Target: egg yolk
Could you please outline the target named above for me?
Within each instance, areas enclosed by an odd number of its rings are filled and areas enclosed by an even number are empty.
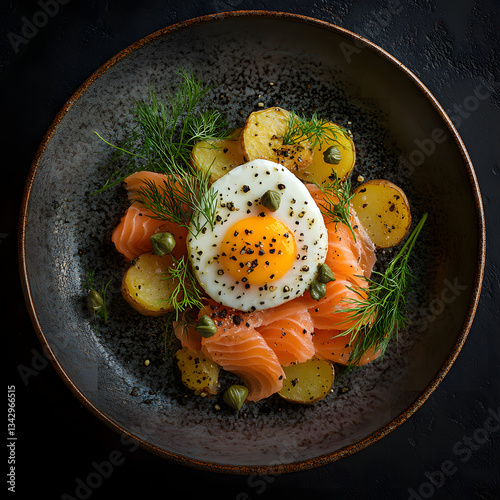
[[[285,275],[292,266],[296,255],[296,246],[293,234],[284,223],[267,214],[249,217],[236,222],[226,233],[220,248],[219,263],[221,268],[218,272],[228,273],[237,281],[241,281],[248,285],[262,285],[271,283]]]

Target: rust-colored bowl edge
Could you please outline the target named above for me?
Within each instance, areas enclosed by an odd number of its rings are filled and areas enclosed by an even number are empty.
[[[464,144],[452,122],[438,102],[424,84],[405,66],[383,49],[361,36],[328,22],[293,13],[253,10],[245,10],[211,14],[180,22],[152,33],[119,52],[100,67],[81,85],[65,104],[56,116],[44,136],[32,162],[25,186],[20,213],[18,244],[19,266],[25,299],[34,328],[47,356],[51,361],[59,375],[74,394],[90,411],[116,432],[128,440],[136,443],[153,454],[174,462],[200,469],[221,473],[242,474],[277,474],[303,471],[331,463],[362,450],[385,436],[398,427],[414,414],[431,395],[448,372],[459,354],[469,333],[478,304],[483,279],[485,262],[485,224],[483,206],[479,187],[472,163]],[[480,231],[478,245],[479,258],[477,264],[473,292],[464,324],[453,349],[438,373],[412,405],[387,425],[357,443],[318,457],[290,463],[266,466],[256,465],[244,466],[212,463],[168,452],[134,436],[94,406],[74,384],[61,366],[46,339],[40,324],[29,285],[25,248],[29,198],[38,165],[48,143],[55,132],[59,123],[90,85],[112,66],[133,52],[159,38],[181,29],[201,23],[214,22],[227,18],[246,17],[284,18],[310,24],[332,31],[339,32],[356,42],[360,42],[392,63],[414,82],[426,96],[445,123],[464,160],[474,195],[478,224]]]

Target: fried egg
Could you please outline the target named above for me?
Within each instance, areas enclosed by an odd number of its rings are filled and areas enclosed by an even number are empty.
[[[187,240],[188,252],[196,278],[204,290],[210,297],[223,305],[244,311],[252,311],[276,306],[303,294],[316,277],[318,265],[324,262],[328,245],[327,231],[319,208],[302,182],[286,168],[266,160],[255,160],[235,168],[216,181],[212,187],[217,193],[217,210],[213,230],[207,225],[197,237],[191,236]],[[279,207],[263,204],[260,199],[269,190],[279,193]]]

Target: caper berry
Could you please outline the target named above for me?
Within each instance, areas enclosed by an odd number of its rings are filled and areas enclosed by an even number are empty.
[[[315,300],[319,300],[324,297],[325,297],[326,293],[326,284],[318,280],[315,280],[311,282],[309,289],[311,297]]]
[[[207,338],[213,336],[217,331],[217,327],[212,319],[207,315],[202,315],[198,321],[195,329],[199,332],[202,337]]]
[[[86,301],[87,308],[91,311],[95,313],[98,313],[101,309],[104,303],[103,299],[99,293],[95,289],[91,289],[88,293]]]
[[[152,235],[150,239],[152,245],[153,251],[156,255],[161,256],[168,254],[172,252],[176,244],[175,237],[169,232],[159,232]]]
[[[330,267],[325,263],[318,265],[318,273],[317,278],[321,283],[325,283],[325,284],[331,281],[335,281],[335,277]]]
[[[276,191],[272,190],[268,190],[262,195],[261,200],[261,204],[265,207],[272,211],[277,211],[280,205],[281,197],[280,193]]]
[[[248,388],[242,385],[236,384],[232,385],[224,392],[223,397],[224,402],[236,410],[239,411],[242,407],[248,395]]]
[[[324,156],[324,161],[329,164],[339,164],[342,158],[342,155],[338,147],[334,146],[330,146],[329,148],[325,150],[323,154]]]

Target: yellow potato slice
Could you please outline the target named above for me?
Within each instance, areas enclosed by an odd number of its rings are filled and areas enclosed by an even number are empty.
[[[173,266],[173,260],[171,255],[158,256],[150,252],[141,255],[133,262],[124,275],[122,281],[122,294],[125,300],[135,309],[140,313],[147,316],[160,316],[165,314],[172,309],[167,302],[177,283],[172,279],[164,279],[167,277],[169,268]]]
[[[176,352],[177,363],[181,374],[183,384],[189,389],[193,390],[198,395],[202,393],[212,394],[216,394],[218,390],[218,380],[220,368],[216,363],[206,357],[201,351],[193,350],[183,347]]]
[[[245,159],[251,161],[258,159],[265,159],[282,165],[294,173],[304,168],[311,163],[313,155],[312,146],[308,139],[292,145],[286,145],[282,143],[289,126],[289,112],[279,107],[271,108],[251,113],[247,119],[242,134],[242,143]]]
[[[304,404],[310,404],[318,401],[322,399],[330,392],[334,379],[334,366],[328,360],[321,360],[313,358],[307,361],[284,367],[283,368],[286,377],[282,388],[278,394],[287,401]]]
[[[377,248],[388,248],[396,245],[406,236],[411,224],[411,216],[410,207],[406,196],[402,189],[387,180],[370,180],[355,189],[351,203],[359,218],[362,225]]]
[[[348,135],[337,125],[329,121],[325,126],[332,129],[328,133],[328,137],[318,146],[314,150],[312,161],[308,166],[303,169],[296,172],[297,176],[306,182],[314,182],[321,184],[329,182],[333,170],[339,179],[347,178],[353,169],[356,157],[354,144],[352,138]],[[331,146],[337,147],[341,155],[341,161],[337,164],[326,163],[324,153]]]
[[[202,171],[210,170],[210,180],[212,183],[237,166],[245,163],[240,137],[242,129],[240,128],[235,130],[233,134],[228,139],[215,141],[201,141],[195,144],[192,151],[192,164]]]

